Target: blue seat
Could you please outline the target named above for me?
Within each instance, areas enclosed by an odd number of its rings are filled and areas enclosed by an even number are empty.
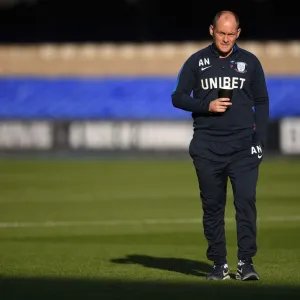
[[[171,100],[171,95],[176,83],[176,77],[132,77],[92,78],[77,77],[69,78],[24,77],[1,77],[0,82],[0,119],[93,119],[116,120],[128,119],[133,120],[166,120],[191,119],[191,113],[173,108]],[[287,77],[281,76],[266,77],[270,96],[270,110],[271,118],[277,118],[300,115],[300,104],[299,95],[300,77],[292,76]]]

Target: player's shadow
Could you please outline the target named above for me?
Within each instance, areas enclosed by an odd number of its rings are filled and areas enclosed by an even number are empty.
[[[134,254],[136,255],[127,255],[125,258],[113,259],[110,261],[114,263],[125,264],[138,264],[148,268],[153,268],[163,270],[172,271],[188,275],[201,276],[206,276],[212,269],[212,265],[204,262],[186,259],[180,258],[174,258],[156,257],[144,255],[140,255]]]

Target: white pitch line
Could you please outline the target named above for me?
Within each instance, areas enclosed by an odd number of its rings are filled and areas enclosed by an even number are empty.
[[[192,218],[190,219],[155,219],[133,220],[118,220],[96,221],[58,221],[36,222],[0,222],[0,228],[31,228],[54,227],[65,227],[88,226],[112,226],[135,225],[146,225],[169,224],[198,224],[202,223],[202,219],[198,218]],[[291,222],[300,221],[300,215],[291,215],[287,216],[272,216],[260,219],[258,217],[258,222]],[[234,218],[226,218],[224,222],[231,223],[235,222]]]

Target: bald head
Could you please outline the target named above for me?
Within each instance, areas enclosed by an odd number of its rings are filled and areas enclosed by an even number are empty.
[[[217,27],[217,24],[219,21],[223,23],[223,22],[227,22],[236,23],[236,28],[239,28],[239,18],[235,13],[230,11],[224,10],[225,11],[221,11],[216,14],[213,20],[213,26],[216,27]]]
[[[213,20],[213,25],[210,25],[209,30],[211,36],[213,37],[214,43],[218,50],[220,57],[225,57],[229,56],[232,52],[237,38],[239,37],[241,30],[239,27],[239,20],[238,16],[234,13],[230,11],[224,11],[217,12]]]

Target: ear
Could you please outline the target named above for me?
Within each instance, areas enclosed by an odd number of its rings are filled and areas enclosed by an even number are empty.
[[[210,25],[209,28],[209,32],[211,36],[213,36],[213,32],[214,28],[213,25]]]
[[[241,30],[241,29],[240,27],[237,31],[237,39],[239,37]]]

